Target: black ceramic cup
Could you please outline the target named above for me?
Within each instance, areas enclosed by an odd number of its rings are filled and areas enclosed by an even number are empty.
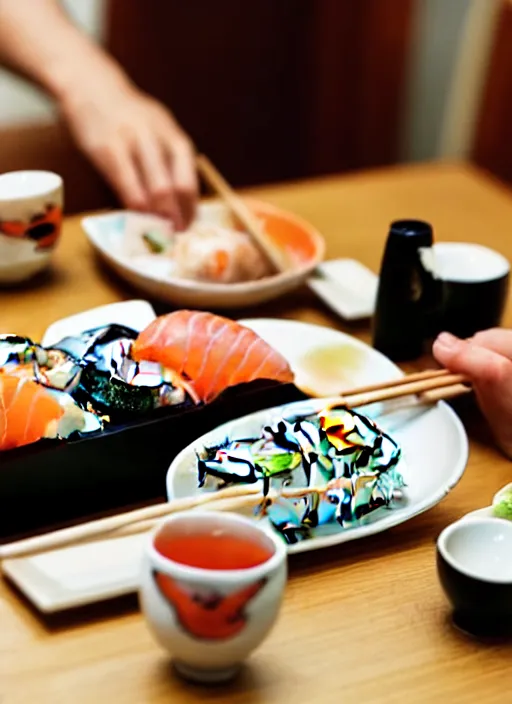
[[[447,527],[440,535],[437,542],[437,568],[440,581],[445,593],[453,608],[453,620],[456,626],[469,633],[478,637],[512,637],[512,522],[501,519],[483,517],[463,519]]]
[[[438,308],[435,317],[435,333],[446,331],[463,338],[472,337],[477,331],[499,326],[501,321],[508,294],[510,265],[505,257],[493,250],[478,244],[450,242],[438,242],[432,248],[433,255],[430,264],[433,268],[437,293]]]

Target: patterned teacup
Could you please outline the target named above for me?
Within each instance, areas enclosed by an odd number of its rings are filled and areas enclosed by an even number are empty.
[[[0,174],[0,284],[16,284],[32,277],[47,266],[60,235],[62,219],[63,197],[63,183],[61,177],[53,172],[43,171],[19,171]]]
[[[171,654],[176,670],[186,678],[202,682],[221,682],[232,678],[252,651],[261,644],[275,622],[282,600],[287,574],[286,546],[281,538],[251,519],[235,514],[195,510],[176,514],[161,523],[149,540],[144,555],[140,594],[141,607],[151,630],[159,643]]]

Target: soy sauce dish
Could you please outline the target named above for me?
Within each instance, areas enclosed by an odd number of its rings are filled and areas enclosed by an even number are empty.
[[[463,519],[452,524],[443,530],[437,541],[437,570],[443,588],[453,608],[453,619],[456,626],[473,635],[483,637],[512,637],[512,522],[503,519],[491,518],[474,518],[470,520]]]

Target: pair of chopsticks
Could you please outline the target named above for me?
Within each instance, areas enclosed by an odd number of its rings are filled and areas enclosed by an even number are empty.
[[[299,498],[315,493],[325,493],[328,489],[327,485],[322,487],[289,488],[279,492],[271,491],[264,496],[259,487],[242,485],[189,497],[179,498],[166,502],[120,514],[107,518],[33,537],[0,546],[0,561],[24,557],[86,543],[123,537],[151,530],[164,518],[176,513],[206,506],[210,509],[224,511],[238,510],[282,498]]]
[[[266,257],[277,272],[285,272],[291,268],[285,252],[269,237],[260,221],[240,197],[236,193],[206,156],[200,154],[195,158],[198,171],[211,188],[221,197],[234,215],[252,238],[254,243]]]
[[[299,498],[314,493],[321,493],[327,490],[327,486],[315,488],[288,488],[279,493],[271,492],[265,497],[259,488],[252,486],[234,486],[219,491],[181,498],[50,533],[0,546],[0,560],[18,558],[89,542],[122,537],[151,530],[161,519],[178,512],[199,508],[205,505],[214,510],[234,511],[280,498]],[[434,402],[469,392],[468,380],[462,375],[452,374],[446,370],[431,370],[404,376],[399,379],[345,391],[339,398],[332,401],[354,408],[410,395],[417,396],[420,402]]]
[[[407,396],[417,396],[421,402],[435,402],[452,398],[471,391],[469,381],[464,375],[454,374],[444,369],[439,370],[430,370],[406,375],[398,379],[354,389],[344,390],[340,396],[340,401],[350,407],[355,408]]]

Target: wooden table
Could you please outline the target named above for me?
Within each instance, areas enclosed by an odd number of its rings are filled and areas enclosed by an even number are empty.
[[[461,407],[472,440],[468,468],[460,484],[441,504],[421,516],[382,535],[323,551],[295,556],[290,560],[290,579],[282,615],[273,633],[248,663],[241,677],[227,688],[200,689],[174,678],[166,657],[153,642],[132,598],[45,621],[8,587],[0,586],[0,704],[121,703],[203,702],[325,704],[428,702],[502,702],[510,699],[512,645],[508,644],[479,644],[451,627],[448,608],[435,575],[434,542],[442,528],[468,511],[488,504],[494,492],[512,478],[512,465],[495,450],[476,411]],[[257,190],[257,196],[302,215],[316,225],[328,240],[328,257],[356,257],[377,272],[389,222],[398,217],[419,217],[433,222],[438,240],[464,240],[488,244],[512,259],[512,196],[502,187],[468,167],[448,164],[400,168]],[[37,287],[0,294],[0,329],[38,337],[53,319],[135,295],[95,263],[77,218],[67,220],[63,241],[56,256],[53,274]],[[307,291],[249,314],[279,315],[337,327],[369,340],[368,326],[347,328]],[[512,307],[508,305],[507,324],[512,323]],[[408,368],[425,366],[426,359]]]

